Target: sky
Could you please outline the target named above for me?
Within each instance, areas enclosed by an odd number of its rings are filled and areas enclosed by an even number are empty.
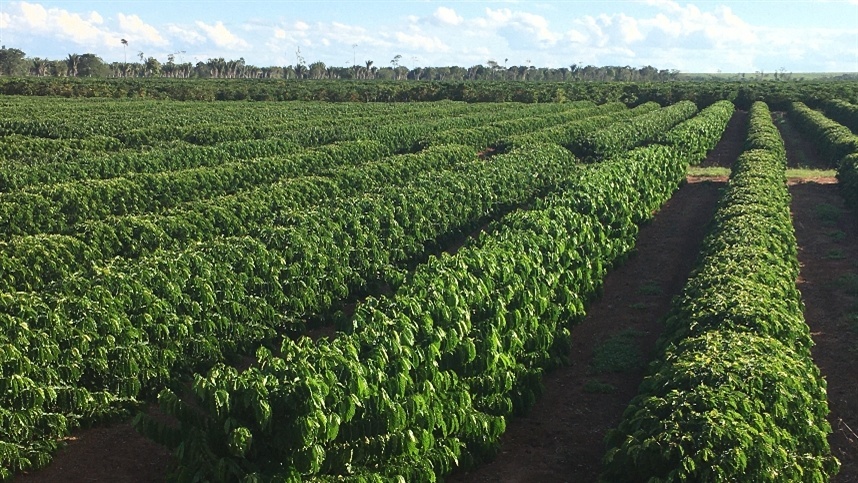
[[[107,62],[136,61],[140,53],[164,62],[171,53],[177,62],[198,62],[212,58],[239,59],[258,66],[295,65],[300,57],[308,64],[319,60],[329,66],[363,65],[370,59],[375,67],[389,67],[398,55],[398,64],[406,67],[486,65],[490,60],[508,66],[567,67],[572,64],[593,65],[646,66],[690,72],[754,73],[759,72],[858,72],[858,0],[812,0],[770,1],[694,0],[686,3],[671,0],[455,1],[357,1],[211,1],[14,1],[0,0],[0,44],[23,50],[29,57],[64,58],[70,53],[95,53]]]

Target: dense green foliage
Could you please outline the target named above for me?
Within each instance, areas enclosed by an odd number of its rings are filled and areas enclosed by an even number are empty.
[[[277,357],[267,350],[257,352],[257,363],[243,373],[224,365],[196,378],[192,397],[167,390],[160,395],[162,408],[180,420],[180,427],[170,427],[141,416],[137,425],[174,449],[180,464],[174,477],[182,481],[202,479],[258,481],[272,478],[312,481],[429,481],[493,452],[507,417],[530,406],[539,392],[541,372],[564,358],[571,326],[584,315],[584,304],[596,294],[606,270],[632,249],[638,224],[649,218],[677,187],[691,158],[675,146],[656,145],[640,148],[578,172],[557,193],[537,202],[533,209],[511,213],[453,255],[433,257],[405,279],[392,297],[371,298],[359,307],[346,332],[333,339],[285,341]],[[502,155],[538,160],[569,156],[555,145],[531,145]],[[717,140],[721,133],[708,133]]]
[[[828,117],[848,127],[854,133],[858,133],[858,105],[841,99],[829,99],[822,102],[821,106]]]
[[[702,108],[718,100],[729,100],[742,109],[748,109],[755,100],[763,100],[777,110],[785,109],[790,101],[801,101],[814,106],[826,99],[836,98],[858,103],[858,83],[845,81],[769,82],[617,82],[423,81],[418,82],[318,80],[311,82],[268,79],[116,79],[32,78],[0,78],[0,94],[37,96],[129,98],[146,98],[184,100],[234,100],[277,101],[298,100],[309,101],[402,102],[452,100],[470,102],[553,102],[571,100],[589,100],[599,104],[617,100],[631,106],[651,100],[665,106],[681,100],[691,100]]]
[[[595,160],[604,159],[627,151],[649,139],[653,139],[658,135],[666,132],[679,123],[691,117],[697,113],[697,107],[692,101],[682,101],[660,110],[651,112],[634,118],[602,128],[578,139],[571,148],[578,156],[586,160]]]
[[[814,110],[799,101],[791,104],[788,112],[791,119],[816,147],[824,157],[828,159],[829,165],[835,168],[839,166],[842,159],[849,154],[858,151],[858,136],[852,132],[846,127],[828,118],[822,112]]]
[[[825,383],[810,356],[811,337],[803,318],[801,296],[795,285],[798,274],[797,248],[789,210],[790,197],[786,187],[782,145],[760,132],[775,132],[758,124],[771,124],[767,106],[755,104],[749,117],[749,145],[756,147],[743,153],[735,163],[730,183],[717,211],[696,269],[668,316],[656,359],[652,364],[636,398],[630,403],[618,428],[609,433],[603,480],[612,482],[745,481],[765,482],[798,481],[825,482],[838,471],[838,461],[831,455],[826,437],[832,431],[826,419],[828,413]],[[771,150],[755,148],[773,141]]]
[[[830,159],[831,165],[837,168],[837,175],[843,196],[847,203],[853,208],[858,207],[858,134],[822,113],[814,110],[801,103],[792,103],[789,113],[790,118],[795,121],[799,128],[806,135],[813,140],[822,154]],[[854,105],[840,101],[831,101],[824,104],[827,111],[841,121],[854,123],[855,109]]]
[[[300,332],[307,320],[332,314],[355,297],[401,283],[403,272],[448,244],[515,207],[530,203],[580,174],[572,154],[556,145],[484,157],[477,153],[498,140],[478,135],[469,146],[439,144],[420,150],[421,140],[446,130],[504,125],[505,133],[519,135],[570,119],[616,116],[616,121],[659,108],[651,104],[630,110],[618,104],[596,107],[591,103],[476,105],[449,103],[390,106],[361,104],[165,105],[151,117],[176,115],[175,122],[151,126],[146,114],[155,101],[45,100],[57,108],[36,122],[26,114],[40,105],[31,98],[3,98],[2,140],[14,157],[3,165],[8,185],[0,198],[6,229],[0,242],[0,358],[0,471],[2,475],[45,464],[58,441],[77,425],[110,417],[197,371],[247,353],[286,334]],[[39,143],[67,142],[67,155],[47,160]],[[74,143],[89,136],[116,140],[81,151]],[[215,125],[238,127],[242,121],[253,129],[251,141]],[[283,123],[293,117],[302,117],[286,129]]]

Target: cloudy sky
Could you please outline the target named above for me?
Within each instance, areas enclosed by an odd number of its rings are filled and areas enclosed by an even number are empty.
[[[688,72],[772,72],[782,68],[789,72],[858,72],[858,0],[733,1],[729,0],[695,0],[686,3],[670,0],[532,1],[359,1],[213,1],[126,0],[122,1],[47,1],[33,2],[0,0],[0,44],[24,50],[29,57],[64,58],[70,53],[95,53],[108,62],[136,59],[140,52],[165,62],[168,54],[174,53],[177,61],[194,62],[214,57],[244,58],[247,63],[262,66],[295,64],[298,50],[308,64],[318,60],[339,67],[372,60],[375,66],[389,66],[394,56],[401,55],[400,64],[408,67],[454,65],[467,67],[492,60],[504,65],[566,66],[573,64],[651,66]],[[120,42],[128,40],[127,53]]]

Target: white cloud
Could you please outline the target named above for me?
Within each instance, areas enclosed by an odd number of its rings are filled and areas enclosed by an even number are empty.
[[[436,37],[425,35],[419,32],[406,33],[402,32],[397,32],[395,36],[398,44],[404,47],[429,53],[439,53],[448,52],[450,49],[443,41]]]
[[[562,33],[553,31],[550,27],[548,20],[542,16],[522,11],[514,11],[507,8],[495,10],[487,7],[484,17],[477,18],[470,22],[471,28],[483,33],[482,38],[487,35],[498,36],[506,41],[507,45],[514,50],[541,49],[549,48],[555,45],[564,38]]]
[[[128,40],[137,39],[143,39],[152,45],[161,46],[165,46],[169,43],[161,35],[155,27],[146,23],[138,15],[125,15],[121,13],[117,14],[120,29]]]
[[[153,46],[164,47],[170,44],[158,31],[155,27],[146,23],[138,16],[118,13],[115,19],[105,18],[101,13],[94,11],[83,13],[73,12],[59,8],[47,8],[38,3],[20,2],[11,2],[5,12],[0,15],[0,28],[13,34],[32,39],[50,39],[64,49],[74,51],[78,45],[98,55],[103,55],[104,51],[119,51],[123,48],[120,39],[125,38],[134,43],[137,48],[145,48]]]
[[[201,21],[194,22],[198,28],[203,31],[208,39],[217,46],[222,48],[234,50],[247,49],[251,46],[249,43],[229,31],[222,21],[218,21],[213,26]]]
[[[26,2],[22,2],[18,5],[21,16],[20,19],[24,20],[29,27],[38,28],[42,26],[47,26],[48,18],[48,14],[46,9],[40,5],[36,4],[30,4]]]
[[[181,42],[189,44],[200,44],[206,41],[206,37],[195,30],[174,24],[169,24],[167,27],[167,31],[171,36],[180,40]]]
[[[434,19],[441,24],[454,26],[458,25],[462,23],[464,19],[456,13],[453,9],[445,7],[439,7],[433,14]]]

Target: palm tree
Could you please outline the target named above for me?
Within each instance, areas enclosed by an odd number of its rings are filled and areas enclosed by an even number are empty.
[[[366,60],[365,62],[366,66],[366,70],[365,73],[367,78],[371,77],[371,74],[375,72],[372,70],[372,66],[374,62],[371,60]]]
[[[48,60],[37,58],[33,60],[33,70],[36,75],[41,77],[46,76],[50,65]]]
[[[123,45],[124,53],[124,62],[127,63],[127,50],[128,42],[125,38],[121,39],[121,44]]]
[[[143,67],[145,76],[158,76],[161,72],[161,64],[157,59],[153,57],[147,58]]]
[[[66,60],[67,70],[68,75],[72,77],[76,77],[78,73],[78,68],[80,57],[78,54],[69,54]]]

